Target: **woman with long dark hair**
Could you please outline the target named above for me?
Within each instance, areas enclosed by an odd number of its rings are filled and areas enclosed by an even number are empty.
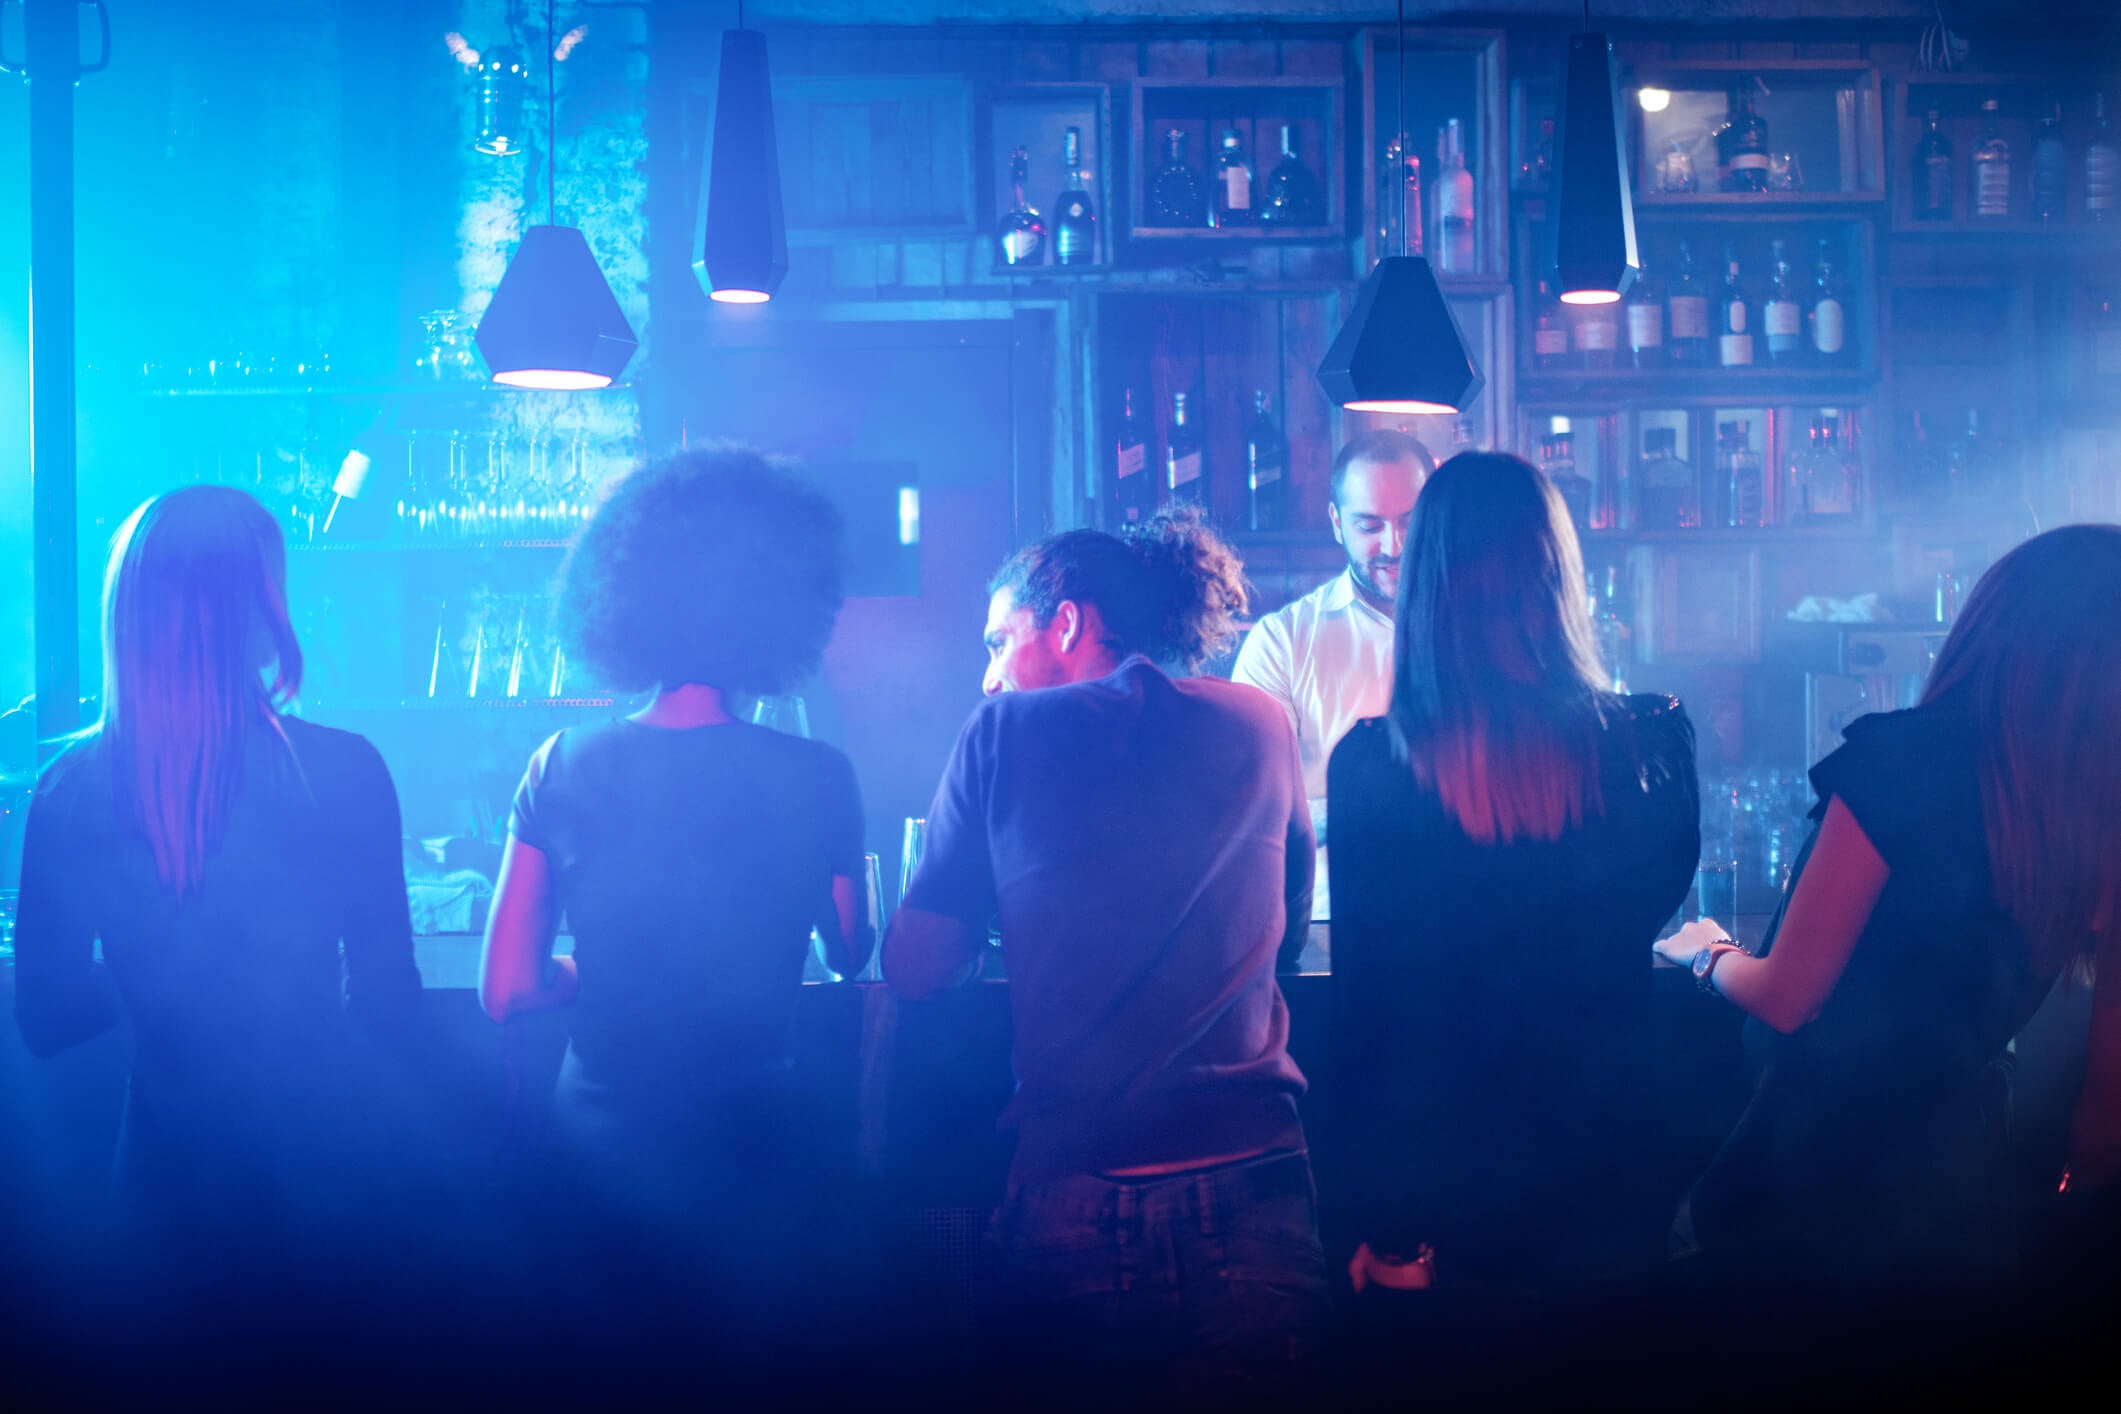
[[[1849,1291],[1915,1276],[1943,1276],[1954,1290],[2015,1260],[2007,1134],[2009,1044],[2065,972],[2095,965],[2109,985],[2094,993],[2091,1063],[2071,1139],[2072,1183],[2110,1185],[2121,1176],[2121,1017],[2110,980],[2121,973],[2121,691],[2121,527],[2081,525],[2052,530],[2013,549],[1982,578],[1940,650],[1917,708],[1857,718],[1840,748],[1813,768],[1816,828],[1761,956],[1745,955],[1714,920],[1690,924],[1657,950],[1750,1015],[1767,1061],[1751,1106],[1683,1208],[1675,1235],[1711,1255]]]
[[[1656,1256],[1657,1216],[1632,1193],[1647,1150],[1641,1093],[1651,1038],[1650,973],[1641,953],[1687,892],[1699,844],[1692,728],[1675,699],[1609,693],[1594,647],[1579,548],[1560,496],[1536,469],[1515,456],[1467,452],[1440,467],[1417,502],[1402,563],[1389,715],[1360,723],[1335,750],[1327,775],[1332,848],[1332,1181],[1349,1226],[1341,1246],[1354,1288],[1447,1285],[1466,1291],[1520,1289],[1642,1268]]]
[[[352,1019],[383,1029],[402,1028],[419,1001],[394,783],[368,741],[287,715],[304,663],[286,608],[284,544],[276,522],[251,496],[231,488],[195,485],[140,506],[118,532],[106,575],[103,608],[104,687],[101,719],[42,773],[27,822],[16,944],[17,1021],[31,1049],[46,1056],[129,1018],[137,1046],[119,1146],[120,1186],[152,1233],[218,1237],[238,1231],[269,1243],[284,1226],[349,1218],[339,1200],[360,1189],[364,1164],[383,1165],[360,1118],[372,1097]]]

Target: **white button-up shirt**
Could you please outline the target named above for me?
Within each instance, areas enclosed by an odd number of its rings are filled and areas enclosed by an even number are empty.
[[[1326,851],[1328,836],[1325,805],[1327,767],[1332,750],[1357,721],[1385,714],[1391,697],[1393,650],[1393,621],[1362,597],[1346,570],[1323,586],[1259,620],[1243,640],[1232,678],[1263,690],[1284,707],[1297,731],[1306,791],[1320,844],[1314,900],[1314,919],[1328,919],[1330,907]]]

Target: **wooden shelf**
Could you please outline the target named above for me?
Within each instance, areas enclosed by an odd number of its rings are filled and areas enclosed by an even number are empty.
[[[1265,244],[1330,241],[1345,238],[1346,232],[1338,227],[1327,225],[1292,227],[1251,224],[1231,227],[1134,227],[1128,233],[1130,239],[1140,241],[1233,241]]]
[[[1886,201],[1885,191],[1866,192],[1701,192],[1639,195],[1635,200],[1635,212],[1642,219],[1656,221],[1727,221],[1756,216],[1795,217],[1834,215],[1865,216],[1875,213]]]
[[[1854,370],[1757,367],[1736,369],[1672,369],[1641,371],[1583,372],[1520,370],[1519,401],[1524,404],[1570,402],[1669,400],[1673,402],[1813,400],[1828,396],[1848,400],[1870,396],[1880,377],[1875,371]]]

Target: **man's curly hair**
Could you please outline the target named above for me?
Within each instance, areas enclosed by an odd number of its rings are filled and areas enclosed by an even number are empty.
[[[1139,653],[1190,674],[1230,649],[1250,592],[1239,555],[1207,522],[1199,508],[1182,505],[1114,535],[1092,529],[1063,532],[1018,551],[992,578],[989,593],[1008,587],[1017,606],[1029,610],[1037,627],[1047,627],[1062,601],[1096,605],[1110,645],[1120,654]]]
[[[695,682],[755,695],[785,691],[813,670],[820,659],[845,596],[842,518],[822,491],[749,447],[725,445],[675,455],[640,467],[615,483],[572,548],[563,567],[559,603],[562,634],[577,656],[622,691]]]

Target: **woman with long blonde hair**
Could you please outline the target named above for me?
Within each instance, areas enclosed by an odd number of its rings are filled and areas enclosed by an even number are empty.
[[[119,1145],[120,1187],[155,1232],[272,1229],[354,1180],[362,1081],[348,1014],[385,1027],[402,1024],[420,995],[403,877],[398,804],[388,769],[368,741],[285,714],[302,680],[302,654],[287,614],[283,539],[274,520],[252,496],[223,486],[192,486],[157,497],[137,509],[117,533],[105,581],[103,714],[42,773],[27,820],[16,938],[17,1022],[31,1050],[47,1056],[128,1018],[137,1046]]]
[[[1751,1106],[1682,1210],[1676,1235],[1704,1250],[1846,1292],[1890,1281],[1896,1290],[1955,1290],[2013,1263],[2013,1181],[2007,1149],[2010,1043],[2065,972],[2097,965],[2089,1068],[2071,1140],[2072,1185],[2112,1187],[2121,1167],[2121,811],[2121,527],[2082,525],[2051,530],[2011,550],[1981,579],[1939,653],[1918,707],[1857,718],[1839,749],[1812,769],[1818,824],[1762,956],[1747,956],[1713,920],[1691,924],[1657,949],[1753,1018],[1767,1061]]]

